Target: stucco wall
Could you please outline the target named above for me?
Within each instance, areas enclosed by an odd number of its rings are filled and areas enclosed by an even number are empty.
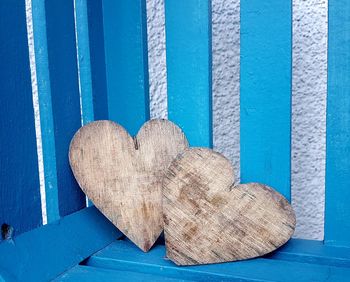
[[[292,202],[297,214],[298,223],[295,236],[312,239],[323,239],[323,231],[325,146],[326,69],[327,49],[327,0],[293,0],[293,38],[292,131]],[[213,112],[214,148],[223,153],[232,161],[239,175],[239,14],[239,0],[212,0],[213,38]],[[148,24],[150,86],[151,102],[151,117],[166,117],[166,74],[164,18],[164,0],[147,0]]]

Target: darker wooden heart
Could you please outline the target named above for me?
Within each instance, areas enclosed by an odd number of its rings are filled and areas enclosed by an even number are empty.
[[[131,240],[144,251],[148,251],[159,236],[163,229],[162,206],[162,181],[165,171],[176,156],[189,145],[182,131],[174,124],[166,120],[151,120],[143,125],[135,138],[131,137],[123,127],[111,121],[96,121],[81,128],[75,135],[70,146],[69,158],[72,170],[81,188],[93,202],[97,208]]]
[[[165,238],[168,258],[179,265],[186,265],[205,264],[239,260],[257,257],[269,253],[282,245],[289,240],[294,231],[296,222],[294,211],[289,203],[283,196],[266,185],[254,183],[234,185],[234,176],[233,169],[229,161],[221,155],[209,149],[201,148],[194,148],[186,150],[175,159],[169,168],[164,179],[163,188],[163,205]]]

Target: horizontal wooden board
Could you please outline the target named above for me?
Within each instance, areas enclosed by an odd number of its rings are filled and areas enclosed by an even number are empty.
[[[209,265],[182,267],[177,266],[169,260],[165,258],[165,248],[162,244],[154,247],[147,253],[143,253],[128,241],[119,240],[115,242],[88,259],[86,263],[89,266],[119,270],[141,272],[152,274],[157,274],[162,273],[163,276],[181,279],[194,279],[198,281],[218,280],[223,281],[231,281],[235,279],[242,281],[308,281],[344,281],[344,277],[350,277],[350,268],[337,267],[272,259],[262,258],[230,263],[225,263]]]
[[[282,247],[276,252],[273,253],[268,256],[275,259],[311,263],[323,265],[328,265],[344,267],[350,267],[350,248],[337,247],[329,246],[325,245],[322,241],[311,240],[297,239],[291,239],[287,244]]]
[[[95,207],[90,207],[65,217],[60,220],[48,225],[43,226],[30,232],[24,233],[13,240],[4,241],[0,246],[0,254],[7,254],[0,256],[0,279],[20,281],[47,281],[53,279],[68,269],[73,267],[97,251],[103,248],[122,235]]]
[[[161,275],[147,274],[138,272],[122,271],[123,270],[118,271],[114,270],[99,268],[78,265],[60,276],[53,281],[70,281],[74,282],[78,281],[81,282],[118,281],[150,281],[154,282],[171,281],[179,281],[178,279],[170,278],[165,277]],[[184,282],[185,280],[180,279]]]

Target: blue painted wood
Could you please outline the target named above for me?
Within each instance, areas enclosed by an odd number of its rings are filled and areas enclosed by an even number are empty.
[[[94,1],[86,1],[87,14],[88,18],[88,22],[90,58],[91,73],[94,115],[95,120],[103,120],[108,119],[107,85],[106,84],[106,69],[105,60],[104,39],[103,20],[102,7],[102,0],[96,0]]]
[[[291,91],[292,17],[291,1],[272,0],[267,2],[256,0],[241,0],[241,73],[240,86],[241,90],[240,103],[240,139],[241,178],[242,182],[260,182],[265,183],[273,187],[290,200],[290,194],[291,120]]]
[[[143,123],[149,119],[149,92],[148,69],[147,40],[146,11],[146,0],[136,0],[132,1],[126,0],[117,1],[111,0],[102,1],[103,9],[104,44],[105,48],[106,71],[108,98],[108,106],[109,118],[117,122],[126,128],[132,135],[136,134]]]
[[[90,59],[89,36],[87,5],[87,0],[74,0],[75,12],[76,43],[77,47],[78,62],[79,74],[79,82],[81,105],[81,111],[82,125],[92,122],[94,118],[93,95],[92,90],[91,67]]]
[[[16,281],[47,281],[55,278],[59,275],[77,264],[97,251],[103,248],[122,235],[95,207],[89,207],[52,223],[22,234],[13,240],[4,241],[0,246],[0,253],[5,255],[0,255],[0,276],[13,278]]]
[[[22,1],[0,0],[0,91],[1,95],[0,102],[0,126],[1,130],[0,147],[0,226],[5,223],[11,225],[14,229],[14,235],[18,235],[42,224],[39,177],[38,172],[38,163],[35,132],[31,82],[26,25],[25,3]]]
[[[59,219],[58,194],[56,160],[54,126],[52,112],[51,89],[49,73],[46,28],[45,6],[45,2],[40,0],[32,0],[32,12],[34,44],[35,54],[38,95],[40,114],[40,121],[42,141],[42,146],[45,186],[46,212],[47,222],[55,221]]]
[[[328,64],[328,85],[327,110],[326,181],[325,222],[325,243],[331,245],[347,246],[350,247],[350,202],[349,204],[350,195],[350,92],[350,2],[346,0],[329,0]]]
[[[350,267],[350,248],[342,248],[324,245],[322,241],[295,239],[291,239],[287,244],[280,248],[275,252],[265,257],[281,260],[285,260],[299,262],[310,263],[322,265],[326,265],[342,267]]]
[[[337,267],[279,260],[262,258],[236,262],[219,264],[184,267],[179,267],[166,258],[165,260],[165,248],[162,244],[154,247],[147,253],[142,253],[133,244],[128,241],[119,240],[113,243],[91,257],[86,261],[86,265],[98,268],[112,269],[133,272],[141,272],[151,274],[161,274],[167,277],[182,279],[192,279],[198,281],[231,281],[235,279],[242,281],[308,281],[344,281],[344,278],[350,277],[350,268]]]
[[[78,60],[80,84],[81,103],[82,113],[82,124],[84,125],[94,120],[108,119],[108,109],[106,83],[103,29],[102,6],[102,1],[75,0],[76,31],[77,37]]]
[[[47,57],[42,60],[48,60],[46,64],[48,74],[50,82],[50,90],[52,111],[49,117],[42,116],[42,119],[47,118],[52,118],[53,122],[53,127],[48,128],[49,133],[54,134],[55,142],[55,157],[47,158],[50,162],[53,158],[56,165],[58,197],[59,203],[59,212],[61,216],[66,215],[85,207],[85,197],[74,178],[69,165],[68,158],[68,151],[70,141],[77,129],[81,126],[80,103],[77,64],[77,59],[74,16],[73,1],[64,1],[54,0],[45,2],[46,40],[35,42],[35,46],[41,46],[47,44]],[[43,79],[43,83],[47,83],[47,74]],[[34,34],[36,31],[36,23],[34,20]],[[39,88],[39,99],[41,99],[41,94]],[[36,57],[38,54],[38,50],[36,50]],[[42,138],[47,138],[44,134]],[[52,153],[48,150],[47,154]]]
[[[80,266],[80,265],[73,268],[53,281],[68,281],[77,282],[75,281],[84,282],[95,282],[118,281],[126,281],[130,282],[133,281],[137,282],[144,281],[160,282],[165,281],[179,281],[179,279],[173,278],[163,277],[160,272],[159,275],[151,274],[147,274],[140,272],[132,272],[121,270],[120,271],[86,266]],[[185,280],[181,279],[181,281],[188,281],[190,280]]]
[[[211,59],[211,0],[205,0],[201,1],[193,0],[165,0],[166,41],[167,73],[168,97],[168,117],[182,128],[192,146],[197,146],[212,147],[212,81],[211,68],[212,64]]]

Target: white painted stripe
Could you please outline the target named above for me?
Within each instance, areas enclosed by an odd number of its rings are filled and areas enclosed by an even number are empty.
[[[31,0],[26,0],[26,17],[27,31],[29,51],[30,67],[31,71],[32,93],[33,104],[34,110],[35,126],[37,149],[39,173],[40,192],[41,198],[42,220],[44,225],[47,224],[46,194],[45,186],[44,173],[42,142],[39,104],[38,91],[36,71],[35,54],[34,47],[33,28],[32,11]]]

